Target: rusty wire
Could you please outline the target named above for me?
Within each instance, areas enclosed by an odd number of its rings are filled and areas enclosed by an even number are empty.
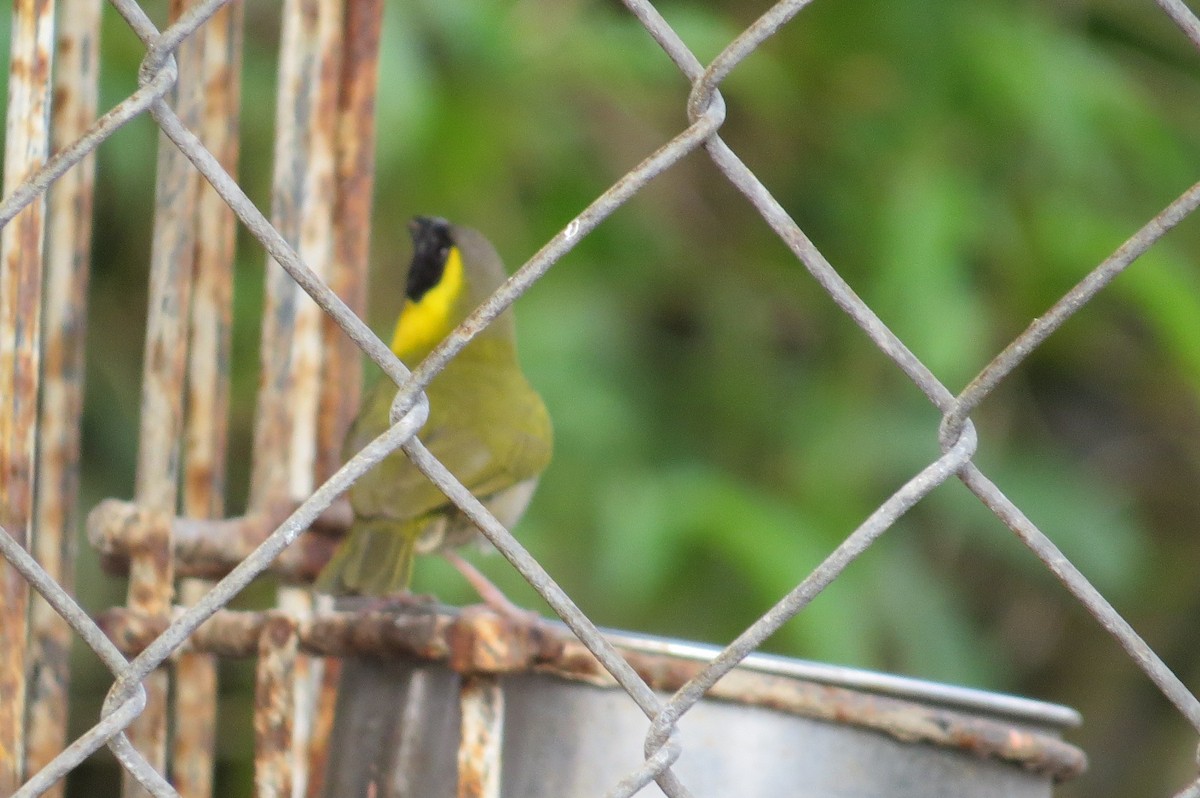
[[[624,3],[685,76],[688,126],[583,209],[411,373],[362,322],[363,292],[356,268],[365,261],[373,144],[371,105],[380,1],[356,0],[343,7],[329,0],[290,0],[284,24],[311,26],[288,40],[303,46],[285,54],[280,108],[298,115],[280,127],[287,167],[278,170],[271,221],[254,205],[235,181],[236,142],[216,124],[230,109],[202,91],[202,77],[235,50],[241,26],[227,0],[172,3],[172,24],[160,33],[135,0],[111,1],[147,48],[137,91],[85,129],[95,96],[81,96],[76,125],[56,128],[55,154],[47,160],[51,1],[18,0],[12,70],[25,72],[11,100],[4,200],[0,205],[3,268],[0,313],[0,372],[14,387],[0,412],[0,466],[7,477],[0,527],[2,610],[0,617],[0,691],[17,699],[0,703],[0,792],[41,796],[92,752],[107,743],[125,768],[128,794],[179,795],[165,779],[165,672],[156,669],[171,657],[194,657],[195,700],[212,700],[211,661],[190,646],[204,624],[272,563],[364,472],[399,447],[473,521],[648,717],[644,764],[609,789],[610,796],[631,796],[654,781],[672,798],[691,794],[670,769],[682,747],[674,732],[679,719],[782,623],[794,616],[907,511],[937,486],[956,476],[1046,564],[1198,732],[1200,702],[1048,538],[972,462],[977,442],[969,415],[1033,350],[1200,203],[1200,183],[1165,208],[1002,351],[957,395],[948,390],[858,296],[718,133],[726,114],[719,86],[738,64],[802,10],[811,0],[777,2],[705,67],[647,0]],[[897,490],[806,578],[664,701],[528,552],[422,444],[417,434],[429,410],[422,391],[441,368],[596,226],[660,173],[702,148],[838,305],[944,415],[939,434],[942,454]],[[123,124],[148,111],[162,131],[137,489],[113,548],[130,561],[129,616],[151,631],[130,661],[70,597],[55,537],[37,540],[40,565],[27,552],[32,505],[42,274],[43,207],[47,190],[88,192],[87,156]],[[188,370],[194,386],[228,379],[212,369],[228,346],[228,285],[234,216],[269,254],[268,301],[298,309],[291,327],[263,330],[265,376],[255,443],[252,509],[236,528],[237,559],[201,574],[222,579],[187,587],[183,609],[171,607],[177,555],[186,549],[186,522],[221,519],[223,476],[213,465],[223,448],[223,386],[211,407],[181,412]],[[24,762],[25,597],[29,587],[98,654],[116,680],[95,726],[51,757],[41,743]],[[256,714],[256,786],[261,795],[289,795],[307,779],[307,752],[294,749],[298,735],[319,695],[304,695],[306,599],[294,593],[289,609],[254,626],[259,704],[274,711]],[[361,350],[398,385],[392,427],[340,468],[330,459],[357,401],[357,372],[346,366]],[[477,722],[472,743],[494,754],[498,693],[486,676],[464,688]],[[59,432],[61,470],[41,479],[61,485],[53,521],[40,521],[39,535],[64,524],[78,444]],[[1180,0],[1156,2],[1198,48],[1200,23]],[[175,519],[177,451],[183,430],[189,434],[184,503],[187,519]],[[339,362],[346,396],[322,389],[316,377],[323,356]],[[47,294],[75,309],[87,268]],[[179,792],[199,796],[211,789],[203,777],[175,770]],[[64,419],[78,413],[78,385],[66,387]],[[314,79],[316,104],[287,102]],[[366,123],[366,138],[338,126],[338,118]],[[50,700],[54,688],[31,693],[36,706]],[[84,223],[65,237],[78,245]],[[48,639],[64,640],[61,622]],[[1177,795],[1197,795],[1197,782]],[[47,370],[48,390],[58,370]]]

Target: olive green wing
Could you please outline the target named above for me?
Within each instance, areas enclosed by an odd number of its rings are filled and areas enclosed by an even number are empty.
[[[539,474],[549,461],[552,432],[544,404],[519,372],[479,375],[469,361],[464,364],[454,360],[427,390],[431,405],[430,418],[418,435],[426,447],[474,494],[481,499]],[[359,480],[349,492],[356,516],[388,518],[403,521],[450,508],[448,498],[413,465],[405,453],[396,451]],[[354,454],[386,429],[395,387],[386,378],[377,385],[347,438],[347,456]],[[483,385],[479,390],[459,390],[468,385]]]

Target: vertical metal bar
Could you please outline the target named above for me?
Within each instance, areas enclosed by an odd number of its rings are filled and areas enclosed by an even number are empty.
[[[298,635],[294,623],[286,617],[276,616],[267,621],[260,636],[257,665],[254,719],[255,739],[255,795],[261,798],[289,798],[292,794],[295,687],[296,683],[294,670],[298,646]]]
[[[316,36],[312,43],[312,70],[307,83],[312,110],[306,124],[308,163],[300,215],[299,255],[316,266],[318,276],[326,278],[333,251],[333,207],[335,195],[335,144],[344,0],[318,0]],[[295,380],[293,384],[294,418],[290,461],[292,499],[307,497],[315,487],[318,439],[318,417],[324,349],[321,328],[326,315],[296,284],[292,288],[300,298],[293,342]],[[324,660],[300,655],[295,662],[296,692],[294,708],[294,797],[301,798],[308,792],[310,741],[324,680]],[[306,617],[313,612],[314,596],[307,588],[283,587],[278,596],[279,607],[290,610],[294,617]]]
[[[275,226],[322,278],[332,254],[332,205],[334,194],[334,144],[343,0],[288,0],[284,3],[276,131],[276,154],[272,213]],[[262,370],[255,432],[251,508],[267,510],[305,498],[314,489],[320,377],[322,360],[321,311],[278,265],[268,264],[262,343]],[[294,795],[303,796],[307,788],[308,739],[319,685],[322,681],[320,662],[301,656],[294,665],[298,691],[295,706]],[[313,611],[310,591],[285,587],[279,590],[278,605],[294,617],[304,617]]]
[[[492,675],[472,675],[463,678],[460,691],[461,723],[461,741],[457,756],[458,780],[456,798],[499,798],[501,783],[501,759],[504,713],[503,693],[497,676]]]
[[[169,619],[175,590],[170,531],[177,503],[188,320],[192,283],[195,241],[194,221],[199,177],[187,159],[164,134],[159,136],[155,220],[150,254],[149,307],[143,371],[142,399],[134,501],[156,521],[148,531],[145,546],[131,556],[128,595],[128,608],[152,618]],[[130,729],[130,740],[157,772],[166,773],[168,710],[168,672],[161,669],[146,676],[147,707]],[[179,45],[175,55],[180,70],[173,103],[184,124],[194,129],[199,123],[202,84],[197,79],[203,43],[203,28]],[[127,770],[123,774],[123,795],[135,798],[149,794]],[[176,21],[186,9],[186,0],[171,0],[170,19]]]
[[[32,531],[40,350],[40,330],[45,200],[39,197],[0,232],[0,522],[21,545],[29,549]],[[54,0],[14,0],[3,184],[5,196],[45,162],[49,145],[48,118],[51,99],[51,73],[54,20]],[[25,755],[24,725],[26,706],[25,668],[28,642],[29,585],[6,560],[0,565],[0,687],[0,794],[12,793],[22,780]]]
[[[76,537],[78,475],[83,386],[87,288],[89,276],[95,158],[89,155],[57,181],[48,192],[44,318],[44,348],[36,507],[35,558],[60,586],[71,591]],[[38,594],[31,601],[31,669],[28,722],[27,772],[38,772],[65,747],[67,728],[68,657],[72,634],[69,624]],[[61,0],[51,137],[54,149],[59,150],[81,137],[97,116],[100,0]],[[61,780],[46,793],[53,798],[63,795],[64,784]]]
[[[349,0],[346,9],[337,124],[336,197],[333,212],[334,251],[329,282],[331,287],[359,317],[365,316],[375,165],[376,125],[376,99],[383,0]],[[341,450],[346,431],[358,409],[361,391],[361,352],[328,315],[322,315],[323,333],[327,355],[322,388],[318,430],[318,482],[328,478],[342,463]]]
[[[218,680],[215,655],[189,652],[180,655],[175,664],[175,684],[173,714],[176,719],[171,762],[172,781],[181,798],[208,798],[213,794],[214,752],[216,733]],[[201,580],[187,579],[180,584],[181,602],[189,606],[195,603],[209,586]]]
[[[186,444],[183,503],[186,516],[196,518],[222,518],[226,475],[233,288],[233,270],[236,240],[236,220],[232,211],[207,182],[199,182],[197,199],[194,274],[187,391],[188,413],[184,433]],[[221,8],[204,27],[200,83],[204,88],[199,129],[200,138],[228,173],[236,173],[239,159],[240,75],[244,11],[240,1]]]
[[[291,118],[304,126],[305,135],[300,138],[306,154],[304,171],[300,178],[298,252],[320,278],[327,278],[333,250],[332,216],[335,193],[335,131],[341,46],[342,0],[315,0],[316,25],[313,38],[304,40],[307,76],[299,90],[307,95],[301,111]],[[322,366],[321,323],[323,311],[292,281],[290,289],[298,298],[292,342],[293,388],[290,398],[293,416],[289,452],[289,486],[293,500],[305,497],[314,489],[320,374]]]
[[[254,432],[249,503],[252,510],[271,510],[277,505],[283,506],[290,500],[288,447],[294,416],[291,398],[293,375],[293,347],[294,323],[300,298],[294,283],[285,271],[269,260],[266,268],[263,319],[260,348],[260,376]],[[316,0],[285,0],[283,5],[277,97],[271,223],[290,246],[298,246],[306,167],[305,126],[310,102],[300,102],[308,75],[312,74],[311,57],[306,54],[305,41],[315,39]]]
[[[336,658],[322,659],[321,680],[316,693],[310,731],[306,740],[297,735],[297,744],[307,747],[305,768],[306,778],[304,798],[317,798],[323,793],[328,761],[329,742],[334,723],[341,672],[341,660]]]
[[[189,352],[183,493],[184,515],[194,518],[220,518],[224,515],[230,371],[233,276],[237,223],[230,209],[207,183],[200,183],[197,204],[194,276]],[[205,26],[200,83],[205,87],[198,135],[230,175],[237,172],[239,145],[240,78],[244,12],[242,3],[233,3],[219,10]],[[215,656],[193,652],[182,654],[176,662],[175,718],[187,720],[175,723],[172,769],[175,786],[182,798],[209,798],[213,793],[213,768],[217,698],[217,665]],[[181,601],[186,607],[195,603],[211,586],[206,580],[184,579],[180,586]]]
[[[364,317],[375,165],[375,115],[383,0],[347,0],[342,33],[342,54],[335,124],[335,182],[332,231],[332,265],[329,276],[330,286],[356,315]],[[329,315],[320,314],[321,336],[325,355],[317,416],[316,481],[323,482],[341,466],[343,438],[359,406],[362,376],[360,351]],[[329,734],[332,730],[340,661],[332,658],[323,662],[324,671],[308,742],[308,797],[315,798],[323,782]]]

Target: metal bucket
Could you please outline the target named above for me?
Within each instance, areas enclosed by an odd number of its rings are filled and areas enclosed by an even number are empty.
[[[1085,768],[1084,753],[1060,740],[1060,732],[1081,720],[1075,710],[1022,698],[767,655],[752,655],[716,685],[709,695],[681,718],[677,733],[683,752],[672,769],[695,796],[838,798],[1037,798],[1050,796],[1054,783],[1075,776]],[[478,680],[441,664],[363,658],[346,660],[326,774],[326,797],[453,798],[461,794],[510,798],[590,798],[604,795],[643,763],[642,746],[650,723],[623,690],[606,681],[590,655],[563,630],[561,656],[520,671],[485,678],[493,688],[496,764],[481,767],[470,759],[481,755],[476,734],[463,725],[464,696],[477,695]],[[664,698],[718,652],[714,647],[614,632],[608,637]],[[639,795],[663,795],[653,783]]]

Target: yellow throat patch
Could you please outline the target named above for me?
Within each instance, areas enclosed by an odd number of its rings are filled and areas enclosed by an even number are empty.
[[[392,350],[403,360],[410,361],[416,356],[423,357],[452,330],[458,321],[454,312],[465,287],[463,265],[459,247],[451,247],[446,261],[441,279],[417,301],[406,299],[398,320],[391,345]]]

